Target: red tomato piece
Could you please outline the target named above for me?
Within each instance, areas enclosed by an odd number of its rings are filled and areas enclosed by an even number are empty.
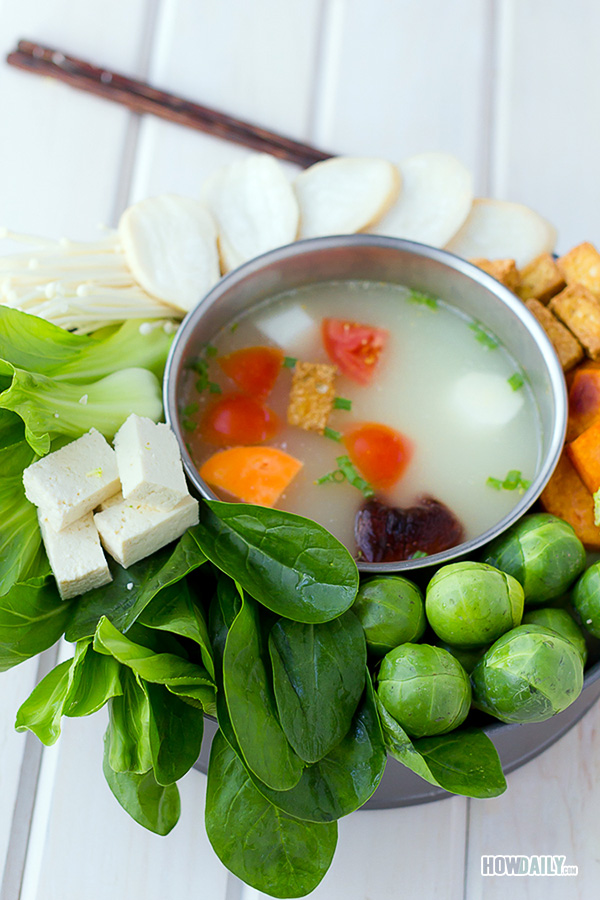
[[[400,479],[412,458],[413,450],[413,443],[399,432],[386,425],[375,423],[363,423],[347,431],[343,439],[351,460],[364,478],[374,487],[383,489],[391,487]]]
[[[226,375],[232,379],[240,390],[252,396],[266,398],[273,388],[283,362],[284,356],[280,349],[263,346],[257,346],[241,349],[216,360]]]
[[[224,396],[209,408],[202,419],[200,430],[202,437],[206,442],[216,446],[249,445],[262,443],[273,438],[279,429],[279,419],[275,413],[255,399],[241,394],[230,394]]]
[[[368,384],[371,380],[382,351],[386,345],[389,335],[388,331],[359,323],[332,318],[324,318],[322,325],[322,336],[326,352],[332,361],[338,365],[342,373],[360,384]]]

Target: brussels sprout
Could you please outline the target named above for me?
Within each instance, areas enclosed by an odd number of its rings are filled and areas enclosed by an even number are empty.
[[[405,643],[390,651],[382,660],[379,672],[377,693],[385,708],[411,737],[421,737],[446,733],[459,726],[468,715],[471,699],[471,690],[468,676],[454,657],[443,649],[429,645]]]
[[[526,605],[543,605],[565,592],[585,567],[585,550],[570,524],[549,514],[527,515],[488,546],[484,561],[511,575],[519,581],[524,589]]]
[[[583,666],[580,654],[571,641],[545,627],[529,624],[520,626],[498,639],[484,655],[472,673],[473,705],[503,721],[519,723],[543,721],[567,708],[580,694],[583,684]]]
[[[551,629],[572,642],[580,654],[584,667],[587,659],[587,648],[584,636],[580,628],[571,615],[565,609],[549,608],[537,608],[527,612],[523,617],[522,624],[535,624]]]
[[[388,651],[403,643],[416,641],[423,635],[426,625],[425,611],[421,591],[412,583],[406,579],[398,576],[383,576],[372,578],[361,584],[352,610],[362,624],[365,634],[368,651],[377,658],[384,656]]]
[[[485,564],[473,562],[459,562],[442,567],[431,580],[426,590],[426,614],[432,628],[441,639],[456,648],[472,648],[491,643],[503,634],[520,623],[523,612],[523,591],[520,584],[509,575]]]
[[[600,562],[596,562],[589,567],[578,580],[574,588],[571,599],[585,629],[595,637],[600,638]]]
[[[485,652],[488,647],[480,647],[471,649],[465,648],[459,648],[443,642],[440,646],[452,655],[460,664],[465,671],[470,674]]]

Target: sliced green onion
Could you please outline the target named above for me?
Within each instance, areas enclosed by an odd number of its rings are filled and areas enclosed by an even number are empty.
[[[415,559],[424,558],[428,556],[428,553],[425,552],[420,550],[417,550],[408,557],[409,560]]]
[[[519,389],[524,385],[524,379],[520,373],[516,372],[507,379],[508,383],[514,392]]]
[[[205,348],[205,352],[207,357],[214,357],[216,356],[218,352],[217,348],[213,345],[209,343],[210,344],[207,344]]]
[[[197,412],[199,407],[197,402],[193,402],[184,407],[182,411],[183,416],[188,417],[192,415]]]
[[[351,485],[361,491],[365,498],[373,497],[375,492],[366,480],[362,478],[348,456],[339,456],[336,461],[340,470]]]
[[[196,423],[188,419],[183,418],[181,421],[182,428],[186,431],[193,431],[196,427]]]
[[[213,382],[208,382],[209,392],[212,394],[219,394],[223,393],[221,388],[218,384]]]
[[[503,488],[507,490],[515,490],[518,486],[520,482],[521,478],[521,472],[518,470],[510,470],[504,480],[503,484]]]
[[[335,469],[337,470],[332,471],[313,482],[318,485],[328,483],[340,483],[345,482],[346,478],[344,474],[340,469]]]
[[[208,369],[208,364],[206,360],[200,357],[188,363],[188,368],[200,375],[205,375]]]
[[[476,340],[485,346],[491,349],[496,349],[499,345],[499,341],[482,327],[480,323],[474,322],[468,326],[474,332]]]
[[[333,403],[333,408],[335,409],[352,410],[352,400],[341,397],[335,397]]]
[[[337,442],[342,442],[342,435],[340,432],[330,428],[327,426],[324,428],[323,435]]]
[[[503,486],[503,481],[491,476],[489,476],[486,482],[487,485],[497,490],[501,490]]]
[[[235,333],[239,326],[239,322],[235,322],[231,325],[230,329],[230,333]]]
[[[487,479],[486,484],[491,487],[497,490],[508,490],[512,491],[517,489],[522,492],[528,489],[532,482],[523,478],[522,473],[518,470],[510,470],[504,479],[499,479],[491,476]]]
[[[437,299],[428,293],[416,290],[410,290],[409,296],[408,298],[410,302],[424,305],[431,309],[437,310],[438,306],[438,302]]]
[[[291,357],[285,357],[283,361],[283,366],[287,368],[294,368],[297,362],[297,358]]]

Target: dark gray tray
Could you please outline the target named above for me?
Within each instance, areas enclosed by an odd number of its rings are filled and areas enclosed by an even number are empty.
[[[578,722],[600,696],[600,661],[587,670],[582,694],[568,709],[542,723],[519,725],[496,722],[484,726],[485,731],[495,744],[505,773],[509,773],[537,756],[554,743]],[[421,804],[453,796],[443,789],[434,787],[390,757],[380,785],[362,809],[383,809]],[[215,720],[206,718],[205,723],[205,733],[201,753],[195,767],[203,772],[207,771],[211,743],[218,726]]]

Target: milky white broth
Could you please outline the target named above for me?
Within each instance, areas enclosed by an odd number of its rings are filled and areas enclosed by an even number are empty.
[[[521,499],[519,491],[496,490],[485,483],[490,475],[503,480],[510,470],[520,470],[524,479],[533,480],[540,453],[540,419],[528,383],[514,392],[506,380],[521,369],[503,347],[491,348],[477,340],[472,319],[439,300],[436,310],[410,300],[410,292],[402,286],[382,283],[341,281],[315,284],[278,295],[238,317],[210,340],[220,356],[250,346],[279,346],[287,356],[311,362],[331,362],[322,345],[320,324],[325,316],[348,320],[389,330],[389,338],[370,385],[363,386],[340,374],[336,382],[336,395],[352,400],[352,411],[334,410],[327,425],[340,432],[357,422],[376,422],[391,426],[414,442],[414,455],[402,479],[392,488],[375,495],[392,506],[411,506],[425,493],[446,504],[463,523],[466,539],[477,536],[500,520]],[[315,480],[337,468],[336,457],[347,452],[344,446],[324,436],[285,424],[292,369],[283,368],[267,403],[281,418],[282,430],[269,445],[279,447],[305,463],[276,506],[319,521],[354,551],[354,517],[365,498],[347,482],[316,485]],[[217,398],[205,392],[198,395],[194,388],[195,376],[190,373],[180,404],[198,403],[200,412],[192,417],[197,421],[205,408]],[[188,442],[198,467],[219,448],[202,444],[188,432]],[[235,385],[223,374],[214,357],[208,357],[209,377],[225,391],[235,390]]]

